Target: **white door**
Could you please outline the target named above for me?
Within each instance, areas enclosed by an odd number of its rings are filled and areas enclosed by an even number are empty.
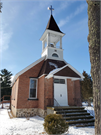
[[[54,82],[54,99],[55,97],[56,101],[54,101],[54,106],[57,106],[56,100],[58,102],[60,106],[67,106],[68,105],[67,94],[67,84],[65,79],[56,79],[55,77]]]

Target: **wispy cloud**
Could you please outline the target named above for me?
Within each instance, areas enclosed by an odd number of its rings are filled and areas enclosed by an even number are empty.
[[[59,27],[61,27],[71,20],[72,18],[79,14],[86,8],[87,4],[82,4],[74,11],[76,12],[72,13],[64,19],[60,20],[59,25],[58,23]]]
[[[65,1],[67,2],[61,2],[59,9],[60,10],[62,10],[68,7],[70,3],[71,2]]]
[[[0,34],[0,53],[8,49],[9,48],[9,44],[12,37],[13,33],[12,31],[8,31],[7,33],[6,29],[2,28],[0,30],[1,31]]]
[[[87,4],[82,4],[81,6],[80,4],[80,8],[79,6],[74,13],[74,17],[75,16],[82,12],[87,6]]]
[[[34,3],[33,8],[33,10],[32,8],[29,15],[32,16],[30,17],[34,16],[45,8],[47,7],[47,9],[49,5],[50,6],[53,0],[46,1],[44,2],[40,0],[36,1],[35,2],[37,3]],[[38,4],[38,8],[37,6]]]
[[[18,14],[19,9],[19,5],[15,5],[11,3],[7,2],[8,3],[4,2],[3,5],[2,13],[0,21],[0,53],[8,49],[10,44],[11,38],[12,40],[13,32],[13,22],[14,22],[16,17]]]

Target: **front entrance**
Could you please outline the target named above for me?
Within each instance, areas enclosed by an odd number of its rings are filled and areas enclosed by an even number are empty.
[[[59,103],[60,106],[68,106],[68,102],[67,93],[67,84],[65,79],[58,79],[54,78],[54,96],[55,100]],[[57,104],[54,100],[54,106],[57,106]]]

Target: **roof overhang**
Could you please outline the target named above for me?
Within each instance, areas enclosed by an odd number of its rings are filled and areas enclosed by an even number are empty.
[[[71,69],[80,76],[80,78],[76,77],[71,77],[67,76],[67,77],[65,75],[65,79],[66,78],[71,78],[75,80],[77,79],[82,80],[84,79],[84,76],[73,67],[69,64],[66,65],[61,68],[58,68],[50,72],[45,78],[49,79],[50,78],[54,76],[56,77],[56,75],[55,74],[63,69],[68,66],[70,69]],[[62,75],[61,77],[63,77]],[[59,77],[59,76],[58,75],[58,77]]]
[[[42,57],[36,61],[25,68],[16,74],[14,77],[11,85],[13,86],[13,85],[19,76],[31,68],[36,65],[43,60],[45,60],[45,56],[43,57]]]

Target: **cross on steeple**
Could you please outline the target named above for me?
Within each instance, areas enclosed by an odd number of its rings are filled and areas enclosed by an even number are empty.
[[[48,10],[51,10],[51,16],[52,14],[52,10],[55,10],[52,8],[52,4],[49,8],[48,6]]]

